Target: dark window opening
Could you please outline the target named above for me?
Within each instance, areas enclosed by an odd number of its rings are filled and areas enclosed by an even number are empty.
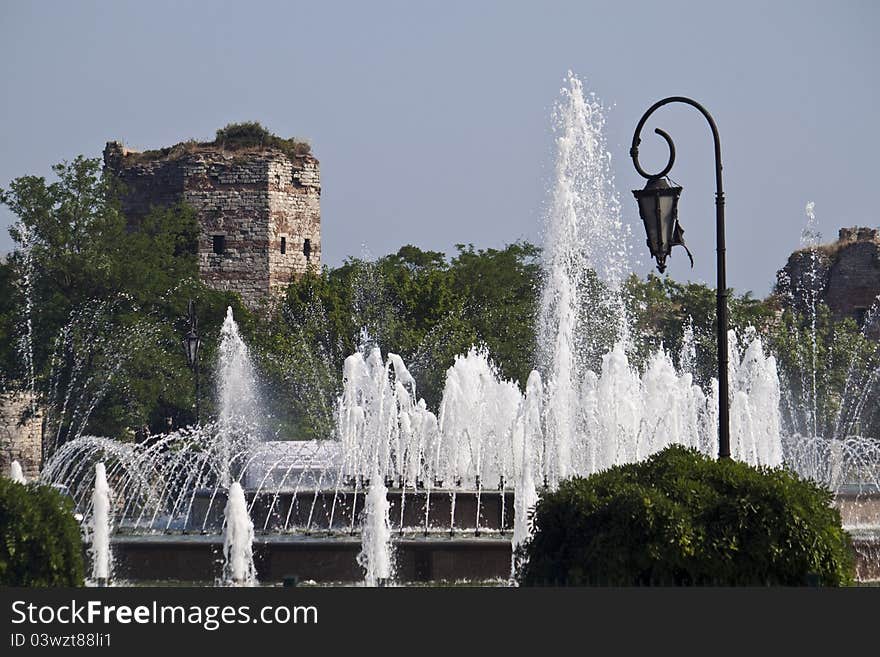
[[[309,238],[305,238],[303,246],[303,253],[307,260],[310,259],[311,253],[311,242]]]
[[[280,253],[282,254],[286,254],[286,237],[281,237],[280,246]]]
[[[222,255],[225,251],[225,235],[212,235],[213,249],[213,253],[218,255]]]
[[[867,314],[867,308],[863,307],[857,307],[854,309],[855,315],[855,319],[857,324],[860,328],[864,326],[866,320]]]

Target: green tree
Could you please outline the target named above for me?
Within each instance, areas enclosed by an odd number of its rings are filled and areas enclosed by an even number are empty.
[[[0,477],[0,585],[7,586],[51,587],[58,586],[82,586],[84,579],[83,548],[79,527],[73,515],[73,506],[71,500],[50,487],[33,484],[25,485]]]
[[[17,319],[20,306],[16,272],[11,262],[5,261],[0,261],[0,388],[5,384],[4,379],[20,377],[24,375],[16,346],[19,336],[19,329]]]
[[[475,251],[472,246],[458,246],[459,253],[452,261],[456,290],[465,301],[465,311],[471,322],[478,341],[486,346],[502,377],[518,381],[524,387],[530,371],[535,367],[537,299],[540,283],[540,250],[533,245],[523,242],[509,245],[503,250],[488,249]]]
[[[877,385],[880,374],[880,344],[867,336],[865,328],[860,329],[852,319],[834,320],[826,304],[818,303],[815,313],[799,312],[788,306],[780,314],[779,320],[768,333],[770,347],[775,355],[783,392],[782,411],[785,428],[792,433],[840,438],[856,434],[874,436],[880,435],[880,390]]]
[[[625,282],[624,295],[636,339],[637,364],[643,364],[648,356],[662,346],[676,359],[680,357],[685,331],[688,327],[692,328],[696,358],[693,364],[695,381],[704,386],[716,375],[717,342],[716,294],[714,289],[699,283],[681,283],[670,278],[661,278],[651,274],[643,281],[634,275]],[[761,300],[755,299],[750,292],[739,294],[729,290],[729,326],[742,337],[750,326],[764,336],[773,328],[774,308]]]

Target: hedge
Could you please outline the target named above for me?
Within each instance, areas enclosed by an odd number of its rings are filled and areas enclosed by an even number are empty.
[[[25,485],[0,477],[0,585],[40,587],[59,586],[82,586],[84,579],[83,545],[79,526],[74,517],[72,501],[52,488],[34,483]]]
[[[522,585],[612,585],[633,586],[656,585],[844,585],[852,583],[854,567],[851,544],[828,490],[783,468],[753,467],[735,460],[714,460],[690,448],[671,446],[641,462],[615,467],[585,478],[577,477],[562,482],[558,489],[541,494],[534,513],[534,536],[520,549],[517,579]]]

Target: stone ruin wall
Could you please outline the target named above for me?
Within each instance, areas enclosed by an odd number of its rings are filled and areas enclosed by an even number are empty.
[[[269,213],[270,217],[268,234],[269,244],[269,293],[281,293],[299,275],[305,272],[310,265],[320,270],[321,247],[320,230],[320,174],[317,161],[311,158],[298,167],[286,159],[277,159],[270,163],[269,174]],[[281,237],[286,238],[286,254],[281,253]],[[309,257],[304,254],[305,240],[309,240]]]
[[[840,228],[838,240],[834,244],[820,246],[814,251],[803,249],[792,254],[783,270],[778,273],[777,293],[787,296],[793,296],[796,304],[803,301],[803,290],[816,289],[820,299],[826,303],[836,319],[849,317],[857,320],[860,312],[871,308],[880,293],[880,239],[877,228]]]
[[[272,295],[282,292],[295,277],[304,273],[309,265],[320,268],[320,174],[318,161],[310,155],[298,156],[292,159],[278,149],[226,152],[216,148],[199,149],[176,156],[153,159],[127,154],[119,142],[109,142],[105,151],[105,164],[126,187],[121,208],[133,225],[154,206],[170,206],[183,201],[195,210],[199,227],[198,256],[200,278],[214,289],[238,292],[247,306],[255,307]],[[222,255],[214,254],[213,239],[215,235],[225,236],[225,249]],[[311,252],[308,260],[302,251],[306,238],[310,241]],[[286,253],[281,253],[282,237],[286,244]]]
[[[846,243],[831,264],[825,298],[827,304],[835,316],[852,316],[855,308],[867,309],[871,308],[880,292],[880,241],[877,240],[877,229],[841,229],[841,241]]]
[[[38,478],[42,463],[42,428],[43,418],[42,411],[38,405],[34,414],[31,408],[33,399],[31,393],[20,391],[2,391],[0,395],[0,475],[8,476],[12,460],[18,460],[22,467],[24,474],[29,481]]]
[[[268,262],[268,227],[269,217],[268,162],[262,157],[231,163],[212,153],[213,157],[198,157],[187,160],[183,200],[196,211],[199,225],[198,256],[200,279],[214,289],[238,292],[249,306],[268,294],[269,267]],[[213,235],[222,235],[225,239],[225,251],[221,256],[213,252]]]

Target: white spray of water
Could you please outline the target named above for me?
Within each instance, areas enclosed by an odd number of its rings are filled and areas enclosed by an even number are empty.
[[[544,230],[543,265],[546,280],[541,292],[539,321],[539,342],[547,374],[546,436],[548,461],[546,471],[553,485],[574,472],[572,453],[578,422],[576,410],[579,384],[588,365],[609,347],[597,332],[587,329],[605,311],[616,325],[601,327],[616,340],[625,340],[627,323],[618,288],[628,267],[628,229],[621,220],[619,202],[614,188],[610,154],[606,147],[603,131],[605,121],[603,108],[594,96],[586,97],[580,80],[570,71],[554,112],[554,130],[556,134],[556,154],[554,179]],[[593,271],[602,283],[597,286]],[[581,311],[590,308],[586,317]]]
[[[362,533],[362,547],[356,561],[364,568],[366,586],[376,586],[383,585],[392,579],[393,573],[393,565],[390,518],[390,507],[387,497],[387,488],[376,467],[371,477],[365,503]]]
[[[500,380],[485,351],[473,348],[465,356],[457,356],[452,367],[448,369],[439,414],[441,442],[437,462],[439,479],[458,482],[473,489],[479,481],[493,485],[503,477],[508,478],[513,472],[513,452],[510,448],[510,440],[522,396],[515,382]]]
[[[809,402],[810,426],[810,435],[814,436],[818,435],[818,412],[817,357],[818,349],[816,333],[817,325],[817,313],[822,283],[819,279],[819,259],[818,246],[822,243],[815,214],[815,203],[811,201],[805,205],[805,214],[807,218],[807,222],[802,232],[801,241],[802,248],[808,249],[810,260],[810,266],[807,272],[805,289],[798,291],[806,299],[811,325],[811,348],[810,352],[811,360],[811,367],[803,369],[810,372]]]
[[[384,362],[379,348],[372,348],[367,356],[359,352],[348,357],[344,362],[343,379],[343,391],[338,403],[338,430],[345,460],[343,467],[344,473],[349,476],[366,476],[376,468],[381,478],[414,480],[418,475],[417,466],[427,447],[426,441],[436,434],[436,419],[427,410],[423,401],[416,398],[414,380],[399,356],[391,353]]]
[[[542,424],[556,402],[551,391],[543,390],[540,374],[532,373],[523,396],[515,383],[501,380],[485,352],[475,349],[457,359],[448,370],[437,422],[420,400],[416,403],[408,371],[396,355],[384,361],[375,347],[366,358],[359,352],[346,359],[343,392],[339,404],[340,445],[346,476],[359,477],[375,471],[383,481],[445,482],[448,487],[474,490],[512,479],[524,506],[517,506],[518,537],[525,536],[526,511],[533,503],[536,478],[551,484],[560,473],[557,453]],[[602,357],[599,374],[586,370],[581,380],[572,382],[577,392],[570,411],[574,421],[568,445],[565,473],[587,475],[613,466],[642,459],[672,443],[689,445],[707,454],[717,453],[716,393],[705,394],[687,370],[677,372],[669,355],[661,350],[651,356],[643,373],[631,365],[622,341]],[[775,359],[767,354],[760,339],[752,330],[744,335],[743,348],[731,331],[731,427],[733,456],[753,464],[777,465],[782,462],[778,382]],[[690,353],[694,346],[686,343],[683,351]]]
[[[221,481],[224,486],[230,485],[233,474],[228,469],[235,450],[246,449],[261,432],[262,422],[262,413],[259,398],[256,373],[247,347],[240,335],[239,329],[234,319],[232,308],[228,306],[226,317],[222,326],[218,354],[218,382],[219,438],[222,447],[221,464]]]
[[[13,460],[10,466],[10,479],[17,483],[26,484],[27,482],[26,478],[24,475],[23,470],[18,460]]]
[[[361,478],[369,472],[369,485],[366,495],[362,527],[362,548],[356,560],[365,570],[365,582],[369,587],[383,584],[392,578],[394,567],[386,479],[413,486],[424,478],[422,465],[437,439],[437,419],[427,409],[424,401],[416,399],[415,382],[399,355],[390,354],[384,362],[380,350],[374,346],[365,357],[362,351],[349,356],[344,363],[343,391],[338,408],[338,427],[344,457],[343,470],[346,475]]]
[[[833,326],[822,326],[824,297],[833,260],[823,246],[813,201],[805,205],[806,222],[801,234],[800,249],[791,256],[791,265],[779,275],[778,287],[786,294],[786,305],[798,313],[801,318],[788,326],[794,347],[784,360],[788,363],[783,379],[783,407],[785,429],[790,434],[810,439],[820,437],[835,440],[862,433],[861,419],[880,375],[880,369],[864,360],[858,347],[845,341],[833,340],[822,349],[822,343],[830,337],[824,334],[826,330],[837,331]],[[880,314],[880,297],[866,310],[861,329],[862,337],[869,337]],[[843,389],[831,394],[836,387],[830,378],[831,362],[848,363]]]
[[[33,250],[34,244],[34,236],[30,229],[23,223],[19,223],[17,227],[22,245],[21,251],[23,256],[20,284],[25,301],[24,324],[20,342],[21,352],[24,358],[29,388],[31,394],[30,401],[32,416],[36,411],[36,384],[33,347],[33,318],[34,302],[33,298],[34,266]]]
[[[109,581],[112,565],[112,554],[110,544],[111,522],[111,491],[107,480],[105,464],[100,462],[95,465],[95,478],[92,499],[92,513],[90,522],[92,567],[92,579],[98,583]]]
[[[237,324],[234,319],[232,308],[228,306],[226,317],[221,328],[219,351],[218,372],[219,387],[218,396],[219,419],[223,422],[231,423],[243,420],[251,423],[259,417],[259,403],[257,389],[257,379],[248,349],[242,338]]]
[[[229,486],[227,502],[225,509],[224,551],[224,565],[223,574],[225,583],[237,586],[251,586],[257,583],[256,574],[253,557],[254,526],[248,512],[247,504],[242,487],[239,482],[234,482]]]
[[[538,500],[537,488],[534,478],[534,464],[540,456],[536,453],[536,445],[543,445],[543,435],[541,427],[541,419],[543,394],[543,386],[539,372],[533,370],[528,377],[525,395],[519,411],[513,435],[512,447],[516,460],[515,467],[517,471],[515,483],[514,514],[514,524],[512,542],[514,554],[511,566],[511,578],[515,577],[517,565],[517,549],[526,542],[531,535],[532,528],[531,519],[533,510]]]

